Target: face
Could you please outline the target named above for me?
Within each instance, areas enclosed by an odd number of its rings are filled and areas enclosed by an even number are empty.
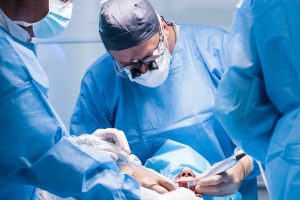
[[[40,1],[34,0],[30,0],[32,1],[27,1],[27,9],[23,9],[25,14],[23,16],[19,16],[23,18],[22,21],[27,21],[25,22],[33,23],[37,22],[41,20],[48,14],[49,8],[49,0],[44,0]]]
[[[188,188],[188,182],[193,181],[195,177],[195,175],[191,169],[189,168],[185,168],[180,172],[181,173],[177,175],[174,180],[180,187],[183,187]]]
[[[157,34],[151,37],[150,39],[143,43],[137,46],[127,49],[119,51],[111,51],[111,53],[114,57],[117,62],[123,66],[129,65],[132,60],[137,60],[139,61],[149,57],[153,55],[153,53],[158,46],[159,42],[159,33],[157,33]],[[142,68],[141,66],[140,70],[142,73],[146,73],[148,69],[148,66],[146,65],[142,65]]]
[[[0,1],[0,7],[9,18],[14,21],[25,21],[31,23],[33,23],[39,21],[44,18],[47,14],[49,10],[49,0],[30,0],[26,1],[14,0],[8,0],[4,1]]]
[[[154,53],[162,44],[166,49],[167,47],[167,41],[169,33],[169,31],[168,26],[164,23],[163,22],[164,31],[164,35],[163,42],[161,38],[162,34],[163,33],[158,33],[156,34],[146,41],[134,47],[119,51],[110,51],[114,58],[120,65],[129,69],[131,68],[130,64],[134,61],[138,62],[143,61],[143,63],[139,69],[139,73],[143,74],[147,72],[150,66],[148,61],[154,61],[156,57],[155,58]]]

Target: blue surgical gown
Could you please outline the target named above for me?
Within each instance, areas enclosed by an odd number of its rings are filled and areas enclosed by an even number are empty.
[[[231,46],[234,51],[227,51],[225,63],[229,68],[220,84],[217,94],[216,112],[219,119],[226,130],[231,130],[230,135],[236,143],[248,153],[265,164],[268,184],[271,199],[299,199],[300,191],[300,86],[300,0],[275,0],[271,1],[261,0],[247,0],[236,13],[236,17],[231,30],[231,40],[227,45]],[[234,52],[243,52],[235,55]]]
[[[4,28],[0,27],[0,200],[28,200],[37,198],[36,187],[43,189],[62,197],[67,197],[72,196],[78,199],[139,199],[139,185],[131,177],[118,174],[116,165],[108,155],[97,153],[90,149],[81,149],[68,139],[68,133],[53,109],[47,100],[48,80],[45,74],[35,56],[35,49],[33,44],[21,42],[11,36]]]
[[[114,127],[124,131],[129,142],[132,152],[144,162],[158,150],[167,139],[173,140],[191,147],[213,164],[232,155],[234,146],[224,130],[214,116],[214,105],[216,88],[223,73],[223,47],[227,34],[222,30],[214,27],[194,25],[182,25],[179,30],[178,39],[171,60],[169,76],[161,86],[154,88],[145,87],[122,77],[116,76],[112,57],[108,54],[102,55],[87,71],[83,79],[80,93],[75,110],[71,120],[71,134],[78,135],[85,132],[90,133],[99,128]],[[244,180],[241,190],[244,196],[253,194],[250,199],[256,199],[256,179]]]

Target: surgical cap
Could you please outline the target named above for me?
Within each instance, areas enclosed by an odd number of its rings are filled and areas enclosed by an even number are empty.
[[[146,0],[109,0],[104,3],[101,9],[99,26],[99,30],[102,41],[104,45],[107,50],[113,50],[117,51],[127,49],[138,45],[146,41],[156,34],[159,30],[160,25],[158,16],[151,4]]]
[[[145,162],[145,167],[150,168],[162,174],[172,180],[174,180],[177,175],[186,167],[191,169],[196,176],[203,172],[210,167],[209,162],[199,153],[189,146],[172,140],[167,140],[155,154]]]

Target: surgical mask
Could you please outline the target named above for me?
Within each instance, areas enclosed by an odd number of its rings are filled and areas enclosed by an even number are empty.
[[[145,73],[133,79],[131,75],[131,74],[130,70],[126,69],[125,70],[130,80],[136,82],[141,85],[148,87],[154,88],[159,86],[164,83],[164,82],[168,76],[169,72],[170,65],[171,59],[171,55],[168,49],[166,47],[164,54],[155,60],[158,66],[158,69],[154,70],[149,70]]]
[[[47,16],[38,22],[33,23],[29,23],[24,21],[13,21],[17,24],[26,27],[32,26],[34,37],[42,39],[49,38],[56,36],[65,30],[65,29],[68,25],[70,21],[72,13],[73,5],[72,1],[65,2],[58,0],[50,0],[49,3],[49,13],[46,15]]]
[[[40,21],[33,23],[29,23],[24,21],[12,21],[17,24],[25,27],[29,27],[34,25]],[[43,20],[39,20],[41,21]]]
[[[58,35],[65,30],[65,29],[68,24],[70,19],[65,18],[58,15],[50,12],[42,21],[38,23],[33,26],[33,31],[36,38],[42,38],[42,39],[46,38],[50,38]]]
[[[36,38],[48,38],[56,36],[65,30],[65,29],[68,25],[71,19],[71,18],[73,6],[72,0],[65,3],[59,0],[51,0],[50,2],[49,11],[48,15],[41,21],[33,26],[33,31]]]

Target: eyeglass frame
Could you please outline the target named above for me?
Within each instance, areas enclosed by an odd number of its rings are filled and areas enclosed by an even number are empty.
[[[132,59],[129,64],[125,65],[121,65],[113,56],[114,65],[115,69],[117,75],[127,79],[128,75],[125,69],[129,70],[131,73],[132,79],[133,79],[142,75],[142,73],[140,70],[142,66],[142,65],[146,65],[150,71],[153,70],[157,70],[158,68],[158,64],[157,66],[156,60],[164,54],[166,49],[166,44],[164,44],[165,38],[163,33],[162,32],[163,28],[161,27],[159,31],[160,37],[157,47],[153,52],[159,51],[162,52],[157,55],[152,55],[148,56],[142,60]],[[146,60],[150,58],[152,59],[148,61]],[[127,68],[130,67],[132,68]]]

